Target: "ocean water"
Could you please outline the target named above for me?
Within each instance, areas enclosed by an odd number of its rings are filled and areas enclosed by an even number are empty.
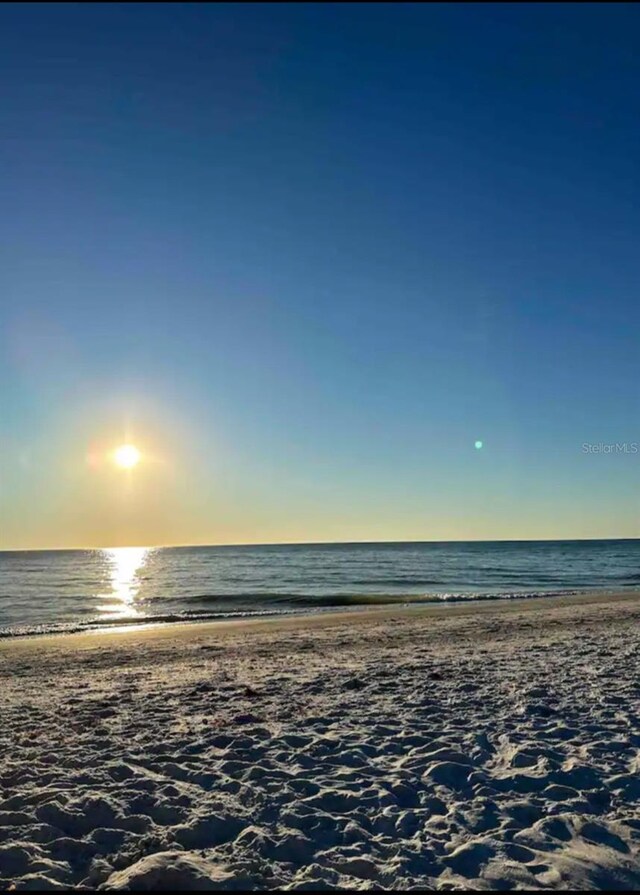
[[[55,551],[0,551],[0,636],[63,630],[80,630],[112,625],[313,611],[321,609],[413,602],[500,599],[592,591],[640,590],[640,540],[587,541],[375,543],[214,547],[134,548]]]

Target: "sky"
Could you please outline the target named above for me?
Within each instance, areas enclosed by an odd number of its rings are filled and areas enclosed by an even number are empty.
[[[635,4],[7,4],[0,13],[0,548],[341,541],[640,537],[640,55],[640,10]],[[142,462],[127,472],[112,462],[113,449],[126,442],[138,446]]]

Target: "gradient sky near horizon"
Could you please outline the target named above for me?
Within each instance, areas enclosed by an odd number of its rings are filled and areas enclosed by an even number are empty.
[[[147,4],[53,4],[3,4],[0,10],[0,548],[364,540],[640,537],[640,9],[635,4]],[[103,460],[106,452],[126,440],[139,446],[144,460],[129,473]],[[628,444],[628,453],[585,452],[583,444]]]

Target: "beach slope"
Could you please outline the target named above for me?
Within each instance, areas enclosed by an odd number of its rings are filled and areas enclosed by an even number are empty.
[[[0,644],[0,888],[220,889],[327,888],[640,888],[640,597],[630,594],[623,597],[567,598],[465,606],[346,613],[280,621],[179,626],[106,634],[9,640]]]

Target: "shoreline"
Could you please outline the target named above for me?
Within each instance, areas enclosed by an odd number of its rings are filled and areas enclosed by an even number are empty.
[[[621,591],[586,591],[560,595],[473,600],[427,601],[401,605],[394,603],[343,608],[332,608],[295,612],[226,618],[173,620],[169,622],[152,620],[117,624],[78,631],[30,632],[0,636],[0,653],[22,646],[29,650],[32,646],[56,646],[65,644],[70,648],[95,645],[99,642],[114,642],[121,638],[166,639],[179,639],[212,634],[223,636],[229,632],[259,629],[265,626],[276,628],[324,627],[345,624],[363,624],[391,618],[434,618],[510,612],[531,611],[576,605],[590,605],[594,603],[618,603],[640,599],[640,588]]]
[[[146,629],[19,638],[0,643],[0,685],[3,695],[0,731],[0,889],[150,890],[170,886],[178,890],[413,889],[640,889],[640,682],[640,594],[628,592],[465,604],[394,607],[283,618],[160,626]]]

